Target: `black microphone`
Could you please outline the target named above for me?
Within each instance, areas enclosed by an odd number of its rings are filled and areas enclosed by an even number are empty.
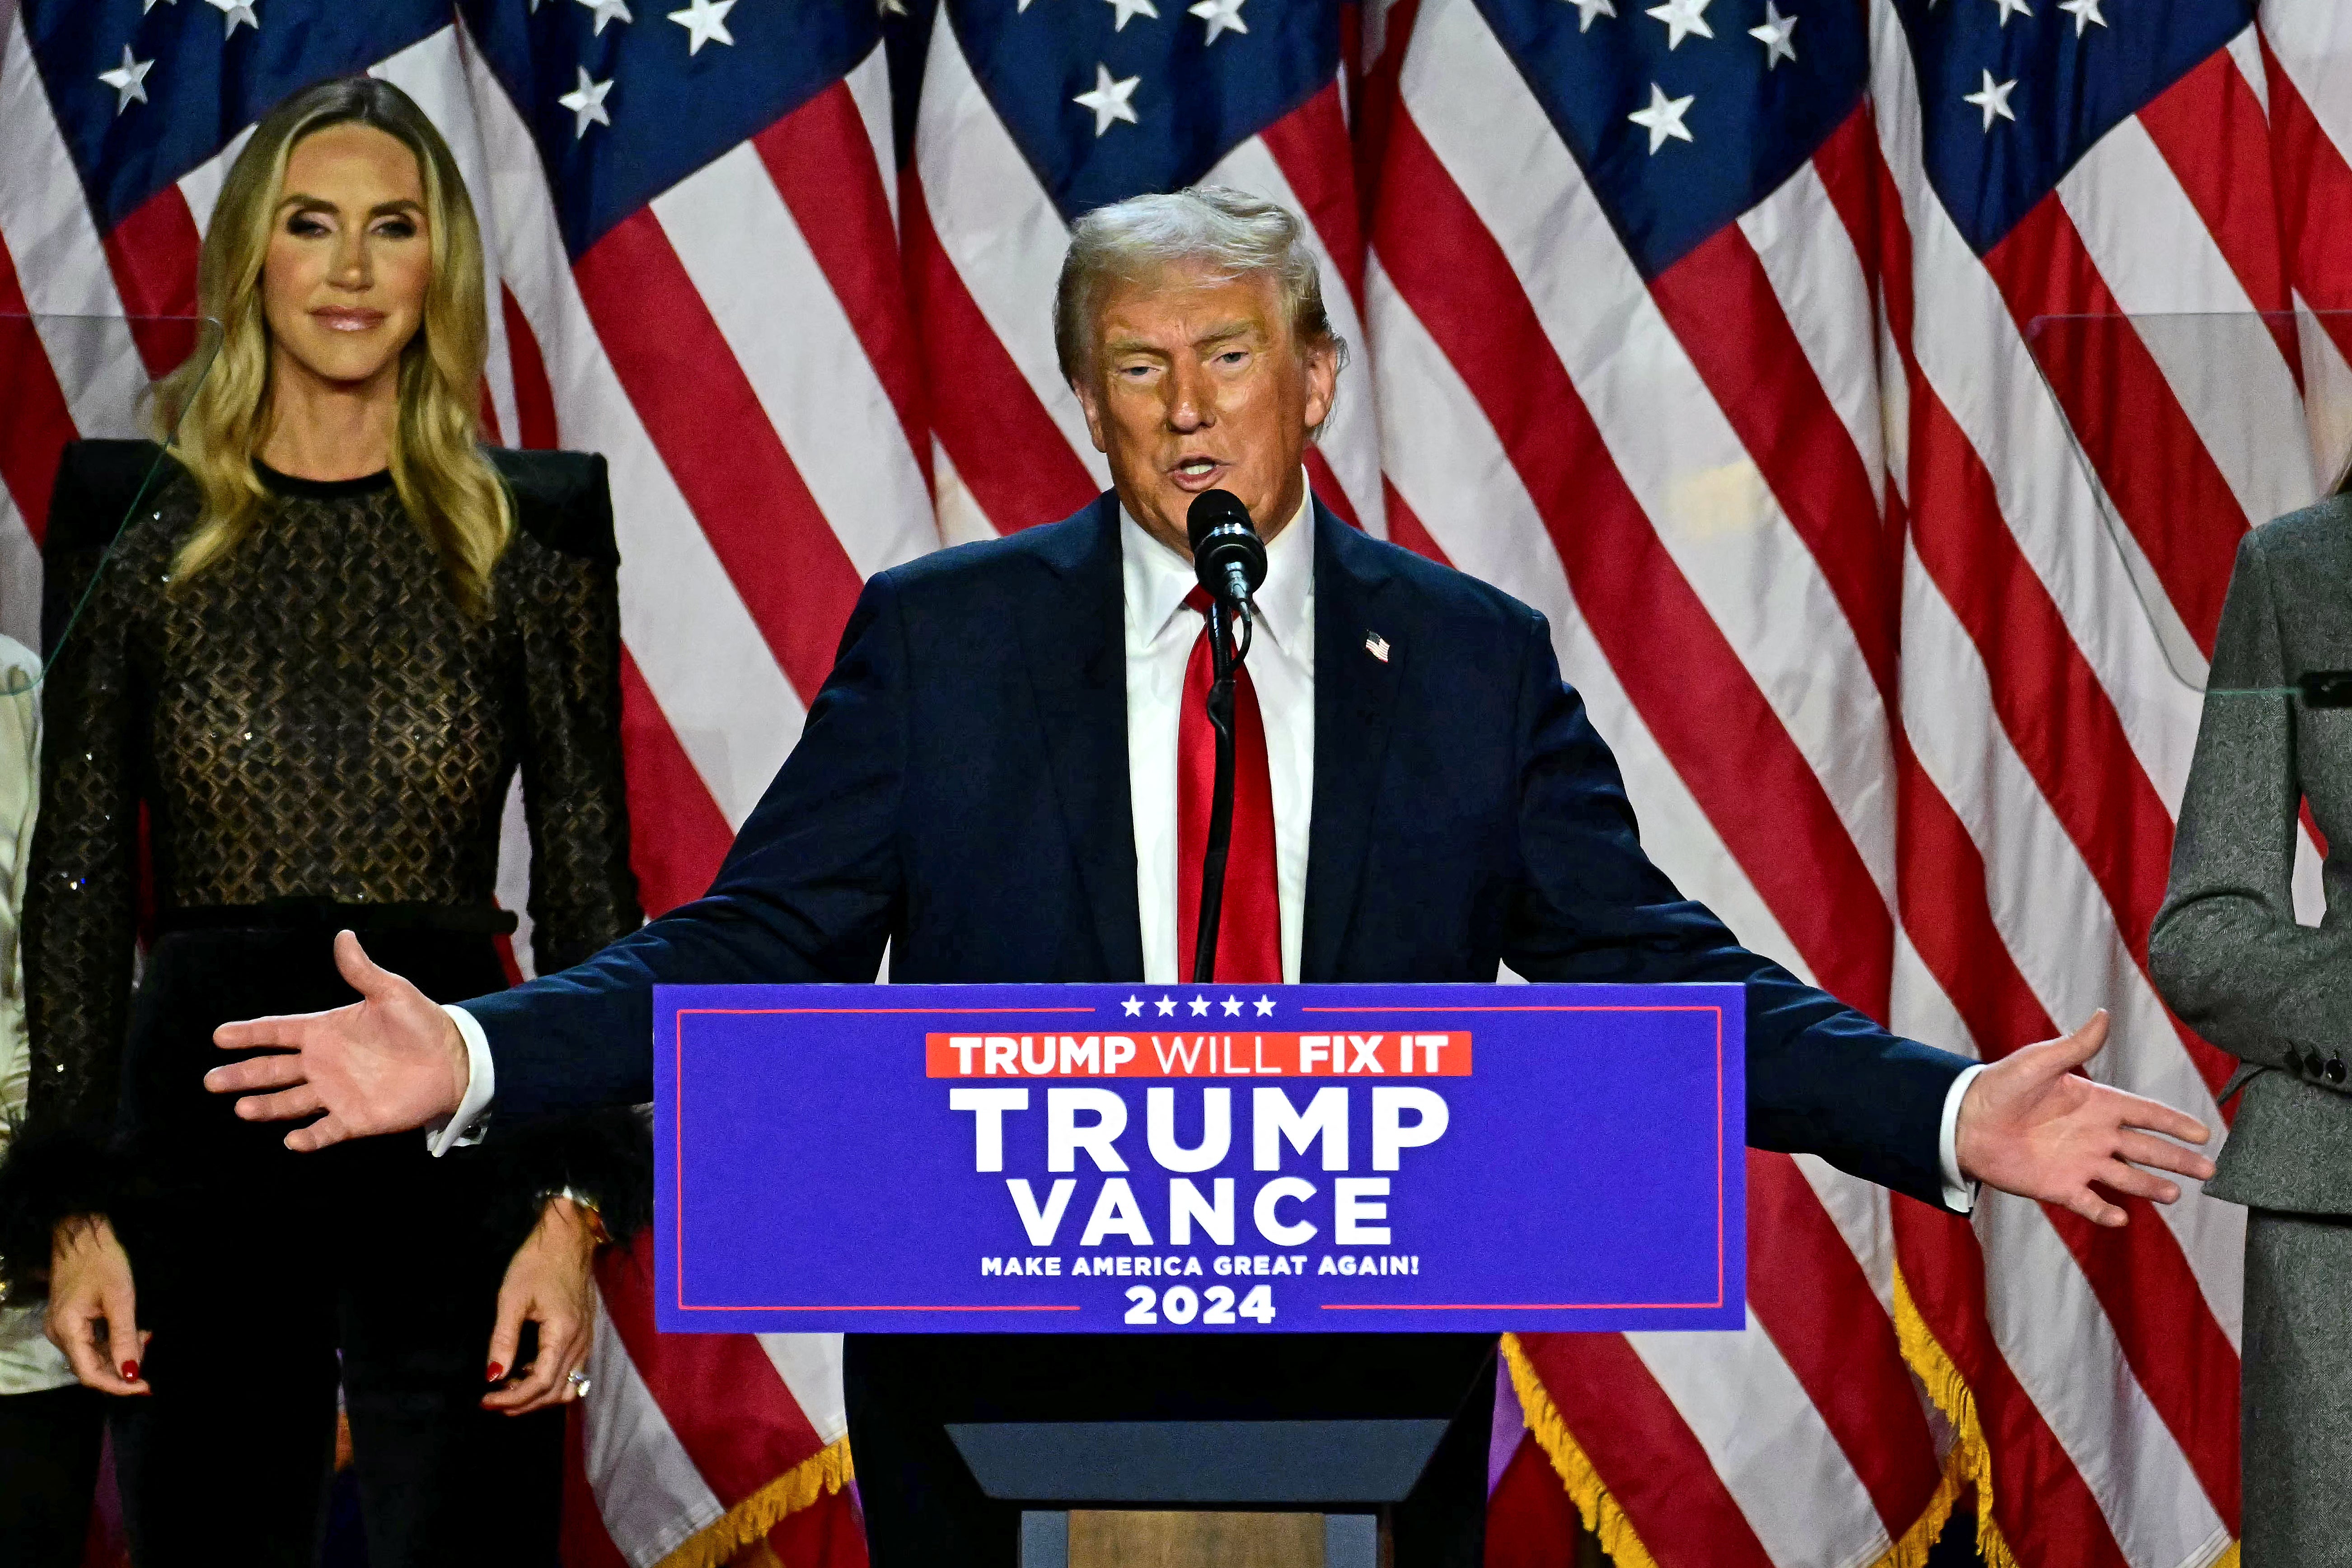
[[[1198,495],[1188,511],[1188,534],[1199,583],[1211,595],[1225,598],[1246,615],[1252,592],[1265,581],[1267,568],[1265,549],[1243,503],[1228,490],[1213,489]]]

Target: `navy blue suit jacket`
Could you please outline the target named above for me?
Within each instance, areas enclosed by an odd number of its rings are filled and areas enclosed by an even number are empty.
[[[656,983],[872,982],[887,942],[895,982],[1118,982],[1143,978],[1128,773],[1119,512],[1108,494],[1066,521],[929,555],[868,582],[799,742],[739,835],[709,892],[570,970],[467,1005],[490,1040],[501,1116],[651,1098],[651,986]],[[1490,586],[1351,530],[1318,505],[1314,512],[1316,751],[1301,980],[1490,983],[1503,962],[1531,980],[1747,983],[1748,1141],[1759,1148],[1812,1152],[1857,1174],[1938,1205],[1940,1110],[1963,1058],[1900,1038],[1752,952],[1647,860],[1614,759],[1559,674],[1544,617]],[[1366,649],[1368,633],[1387,639],[1385,661]]]

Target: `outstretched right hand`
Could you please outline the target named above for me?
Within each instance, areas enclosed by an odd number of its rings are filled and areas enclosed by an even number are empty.
[[[234,1109],[245,1120],[286,1120],[325,1113],[285,1137],[288,1148],[308,1152],[344,1140],[427,1127],[456,1112],[469,1079],[466,1047],[452,1019],[415,984],[369,961],[353,931],[343,931],[334,940],[340,973],[362,996],[359,1003],[314,1014],[268,1017],[220,1026],[214,1041],[224,1049],[277,1048],[287,1054],[257,1057],[210,1070],[205,1085],[215,1093],[242,1093]]]
[[[146,1394],[152,1391],[139,1373],[149,1335],[137,1328],[135,1295],[130,1261],[104,1216],[82,1216],[60,1222],[53,1230],[49,1303],[44,1327],[47,1336],[67,1357],[79,1381],[91,1388],[112,1394]]]

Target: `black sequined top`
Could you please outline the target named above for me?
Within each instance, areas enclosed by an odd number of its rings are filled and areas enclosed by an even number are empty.
[[[532,950],[541,973],[573,963],[638,924],[622,774],[616,554],[603,459],[573,454],[494,452],[521,525],[495,571],[490,617],[470,618],[447,592],[433,548],[404,512],[387,476],[324,484],[262,474],[279,503],[234,552],[175,589],[171,564],[197,516],[194,485],[169,464],[109,557],[105,548],[155,458],[146,443],[87,442],[67,451],[46,540],[44,777],[23,930],[31,1048],[29,1124],[101,1124],[112,1116],[131,1002],[140,805],[148,808],[156,914],[301,898],[342,904],[492,905],[504,800],[520,766],[532,857]],[[60,646],[57,638],[95,573],[95,591]]]

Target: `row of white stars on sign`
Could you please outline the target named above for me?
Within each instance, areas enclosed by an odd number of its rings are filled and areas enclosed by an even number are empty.
[[[1179,1004],[1175,995],[1163,994],[1156,1001],[1156,1013],[1160,1016],[1177,1016]],[[1190,1014],[1194,1016],[1207,1016],[1211,1015],[1213,1001],[1205,995],[1197,995],[1191,999],[1189,1005]],[[1132,994],[1122,1005],[1125,1015],[1131,1017],[1143,1016],[1148,999]],[[1245,1003],[1239,996],[1229,994],[1221,1005],[1225,1016],[1243,1016]],[[1256,1015],[1262,1017],[1274,1016],[1276,1005],[1270,996],[1262,994],[1254,1004]]]

